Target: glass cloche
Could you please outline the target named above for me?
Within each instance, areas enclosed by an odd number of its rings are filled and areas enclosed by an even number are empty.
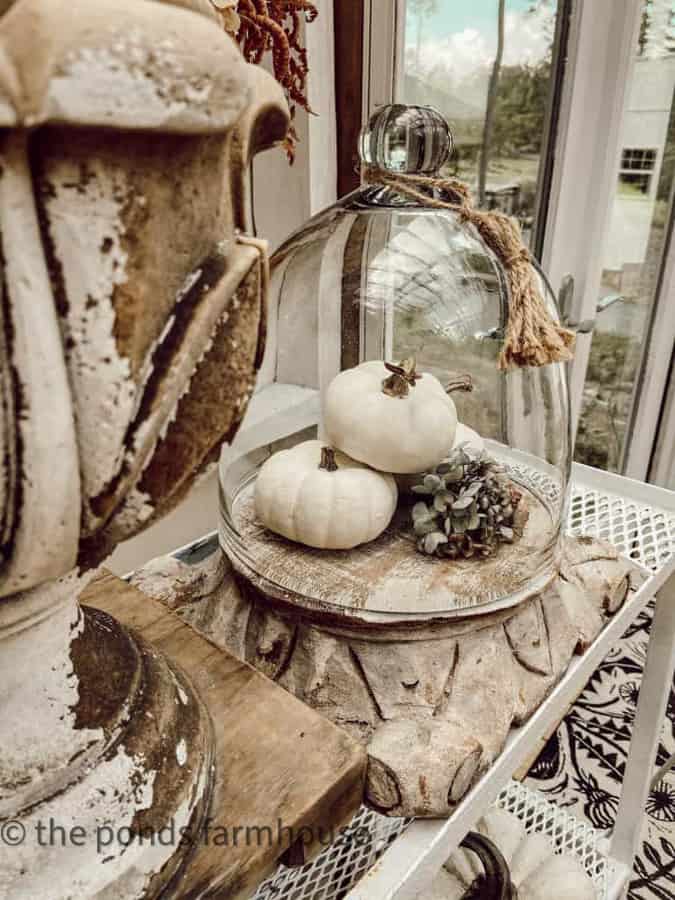
[[[484,613],[515,604],[541,590],[557,571],[571,454],[567,381],[564,363],[501,371],[498,362],[509,311],[509,282],[504,266],[471,223],[458,213],[423,202],[382,183],[371,182],[311,219],[279,248],[272,258],[267,350],[256,395],[239,435],[221,458],[221,542],[239,574],[260,591],[279,600],[346,616],[397,621]],[[361,135],[359,151],[364,165],[394,174],[433,175],[445,164],[453,145],[446,122],[432,108],[397,105],[379,109]],[[559,321],[555,298],[543,274],[532,261],[538,289],[553,320]],[[419,193],[438,197],[438,190],[422,185]]]

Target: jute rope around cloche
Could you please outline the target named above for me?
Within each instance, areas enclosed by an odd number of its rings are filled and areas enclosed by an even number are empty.
[[[575,334],[552,319],[538,290],[529,252],[523,242],[520,227],[517,221],[498,211],[482,211],[475,208],[468,187],[456,179],[433,176],[394,173],[372,166],[362,168],[362,178],[369,184],[383,184],[429,207],[454,211],[463,219],[473,224],[485,242],[502,263],[508,276],[510,292],[509,316],[499,360],[499,368],[541,366],[554,362],[572,360]],[[457,200],[442,199],[431,193],[435,189]],[[429,189],[429,194],[419,188]]]

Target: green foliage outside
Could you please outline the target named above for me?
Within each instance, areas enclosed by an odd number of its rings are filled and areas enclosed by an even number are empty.
[[[640,342],[635,337],[611,332],[596,332],[593,338],[585,385],[583,406],[577,432],[574,457],[577,461],[607,470],[619,471],[626,427],[630,411],[633,389],[633,378],[639,364]]]
[[[497,97],[496,113],[490,159],[498,163],[502,157],[516,157],[522,154],[537,154],[541,153],[548,99],[550,72],[550,62],[546,61],[535,65],[515,65],[503,67],[501,71]],[[478,156],[482,137],[483,123],[479,118],[452,123],[459,158],[463,168],[469,163],[474,163]]]
[[[487,188],[493,190],[509,185],[518,185],[518,195],[515,206],[506,210],[518,217],[524,226],[531,224],[535,208],[538,170],[544,137],[550,79],[550,61],[544,61],[536,65],[517,65],[505,66],[501,70],[496,103],[495,119],[489,158]],[[483,120],[461,120],[453,127],[456,143],[456,154],[450,165],[451,173],[471,183],[476,180],[483,133]]]
[[[502,67],[497,97],[496,117],[492,151],[495,156],[507,156],[528,153],[538,154],[541,152],[549,90],[550,62],[544,61],[535,66],[523,65]]]

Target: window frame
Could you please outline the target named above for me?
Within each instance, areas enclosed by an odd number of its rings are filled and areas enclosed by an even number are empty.
[[[533,244],[554,289],[560,292],[569,274],[573,277],[574,291],[567,294],[561,314],[570,323],[595,321],[603,264],[603,249],[609,233],[611,210],[625,149],[622,143],[622,125],[633,71],[638,57],[633,48],[637,47],[643,0],[559,0],[561,32],[556,28],[557,45],[565,49],[553,74],[561,83],[553,90],[559,104],[546,126],[551,139],[540,169],[539,195],[548,196],[545,208],[539,205]],[[634,401],[626,433],[622,470],[626,476],[664,484],[672,471],[675,428],[675,250],[675,204],[671,196],[669,229],[664,245],[660,277],[656,287],[636,381]],[[364,13],[362,123],[377,105],[393,102],[404,56],[405,0],[362,0]],[[573,433],[580,414],[592,335],[578,335],[576,355],[569,371]],[[658,150],[650,173],[652,180],[660,165]]]
[[[622,147],[619,172],[619,184],[641,184],[640,193],[647,197],[651,195],[654,184],[653,180],[659,158],[658,149],[651,147]],[[639,164],[630,165],[631,162]]]
[[[672,489],[675,484],[675,456],[673,452],[675,445],[675,352],[671,360],[668,382],[656,441],[654,447],[654,453],[648,475],[649,481],[655,484]]]
[[[623,147],[621,153],[620,172],[645,172],[654,173],[658,154],[657,148],[649,147]],[[636,166],[630,165],[625,161],[627,157],[639,158],[641,163],[645,163],[645,156],[650,153],[649,165],[640,165]],[[640,157],[636,157],[637,154],[642,154]]]
[[[537,219],[543,221],[543,234],[535,235],[535,249],[539,246],[542,266],[557,293],[571,274],[575,291],[566,293],[565,307],[561,312],[568,323],[595,321],[602,271],[603,249],[608,233],[613,198],[620,168],[622,120],[635,61],[643,0],[566,0],[569,13],[565,18],[566,35],[556,30],[558,42],[565,40],[566,54],[552,76],[561,79],[555,120],[548,123],[553,137],[539,171],[548,169],[545,184],[540,177],[540,190],[548,193],[545,211],[537,210]],[[403,60],[405,0],[364,0],[363,122],[378,104],[393,102],[397,77]],[[574,433],[580,412],[592,336],[579,334],[575,359],[569,370],[573,429]],[[640,447],[642,468],[646,475],[651,451]],[[558,8],[566,9],[562,0]]]
[[[634,400],[627,430],[622,472],[630,477],[664,485],[668,483],[674,466],[675,430],[675,374],[671,374],[675,367],[675,182],[671,188],[668,227],[661,259],[660,272],[656,285],[634,390]]]
[[[555,158],[547,224],[541,262],[555,288],[559,289],[566,275],[574,278],[574,291],[563,314],[570,322],[595,321],[598,295],[602,273],[603,250],[608,233],[612,203],[620,164],[622,120],[636,55],[632,50],[637,44],[642,7],[641,0],[577,0],[573,5],[566,75],[564,80],[560,131],[554,152]],[[574,361],[570,367],[570,386],[573,429],[575,433],[581,408],[592,335],[579,335]],[[599,141],[597,135],[604,135],[604,141]]]

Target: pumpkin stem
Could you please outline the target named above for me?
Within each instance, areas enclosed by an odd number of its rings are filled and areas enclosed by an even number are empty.
[[[446,385],[446,392],[449,394],[455,391],[459,391],[472,392],[474,387],[472,377],[467,374],[460,376]]]
[[[387,362],[384,363],[386,369],[392,373],[389,377],[383,380],[382,386],[383,392],[389,396],[397,398],[404,398],[408,396],[410,388],[415,386],[416,382],[424,376],[416,372],[416,361],[413,356],[402,361],[398,366]]]
[[[329,447],[322,447],[321,452],[321,459],[319,468],[330,472],[338,471],[338,466],[335,457],[335,451]]]

